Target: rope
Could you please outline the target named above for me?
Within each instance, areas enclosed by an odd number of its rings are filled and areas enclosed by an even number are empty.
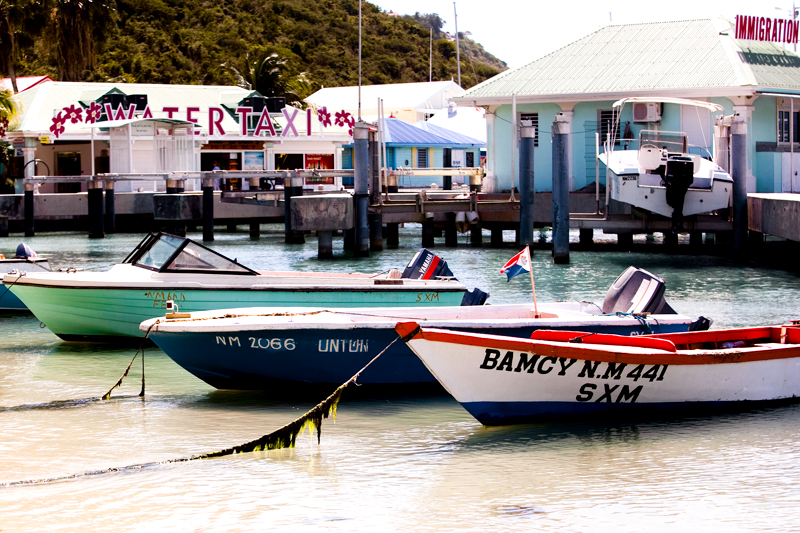
[[[641,325],[643,329],[645,334],[652,334],[654,333],[648,320],[648,315],[644,315],[639,313],[627,313],[619,311],[615,313],[608,313],[601,316],[616,316],[620,317],[629,316],[637,320]],[[661,332],[661,328],[660,324],[656,318],[652,318],[658,327],[660,334]]]
[[[334,419],[338,403],[345,388],[356,381],[360,375],[376,360],[402,337],[398,336],[349,379],[340,386],[329,396],[300,417],[267,435],[253,441],[215,452],[187,457],[120,467],[115,467],[58,477],[0,483],[0,487],[24,485],[35,485],[69,480],[84,477],[132,470],[136,470],[159,465],[186,462],[195,460],[215,458],[240,453],[269,450],[295,446],[297,436],[304,431],[306,427],[317,432],[318,444],[321,440],[321,429],[322,419],[332,415]],[[132,360],[125,372],[118,382],[112,389],[119,385],[129,370]],[[158,322],[154,322],[148,330],[148,336],[150,331]],[[414,335],[415,331],[404,338],[409,338]]]
[[[20,272],[18,277],[5,288],[4,292],[0,295],[0,299],[5,296],[5,295],[10,289],[24,274]]]

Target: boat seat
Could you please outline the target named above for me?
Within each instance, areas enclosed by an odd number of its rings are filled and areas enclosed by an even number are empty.
[[[663,164],[663,159],[662,150],[652,144],[645,144],[639,149],[637,158],[640,166],[646,170],[654,170]]]

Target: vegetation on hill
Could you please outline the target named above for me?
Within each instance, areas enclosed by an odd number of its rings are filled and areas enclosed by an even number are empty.
[[[17,42],[15,75],[48,75],[60,80],[190,84],[239,84],[272,94],[287,94],[289,101],[306,96],[321,87],[353,85],[358,82],[358,0],[96,0],[82,3],[66,0],[0,0],[0,16],[3,4],[22,4],[51,7],[39,15],[49,21],[38,26],[52,31],[33,32]],[[362,5],[362,84],[376,84],[427,81],[429,76],[429,51],[432,43],[432,80],[457,79],[456,45],[441,32],[443,21],[436,15],[391,16],[366,1]],[[506,64],[485,51],[481,45],[462,36],[460,53],[462,86],[467,88],[504,70]],[[75,61],[76,51],[86,51],[85,39],[91,36],[95,49],[83,55],[84,63]],[[9,41],[0,21],[0,48]],[[71,18],[55,20],[55,5]],[[75,5],[92,6],[93,12],[76,10]],[[17,27],[27,27],[24,20],[16,20]],[[0,66],[8,75],[8,61]],[[72,27],[74,44],[69,42]]]

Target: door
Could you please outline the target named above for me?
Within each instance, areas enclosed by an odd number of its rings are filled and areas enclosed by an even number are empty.
[[[782,179],[782,188],[781,192],[800,192],[800,153],[795,152],[794,154],[788,152],[784,152],[781,159],[782,167],[781,171]],[[792,166],[792,155],[794,159]]]

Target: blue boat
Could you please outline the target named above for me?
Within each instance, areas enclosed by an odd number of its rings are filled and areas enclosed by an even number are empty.
[[[0,273],[14,275],[15,272],[18,276],[23,275],[28,272],[49,272],[50,270],[48,259],[42,257],[38,257],[32,249],[23,242],[17,248],[16,252],[14,257],[7,258],[2,254],[0,254]],[[7,286],[0,289],[0,312],[29,312],[28,307],[15,295],[10,291],[10,287]]]
[[[351,377],[399,337],[394,329],[397,322],[414,321],[429,327],[475,333],[527,338],[536,330],[574,330],[630,335],[676,332],[708,328],[710,321],[702,317],[695,321],[672,310],[663,298],[664,281],[645,271],[631,267],[612,286],[602,307],[588,302],[562,302],[542,305],[520,304],[462,307],[338,309],[288,308],[246,308],[186,313],[175,312],[143,322],[140,327],[170,358],[197,377],[219,389],[266,389],[295,388],[299,385],[339,385]],[[395,342],[358,378],[358,383],[373,385],[433,385],[436,379],[404,343]]]

